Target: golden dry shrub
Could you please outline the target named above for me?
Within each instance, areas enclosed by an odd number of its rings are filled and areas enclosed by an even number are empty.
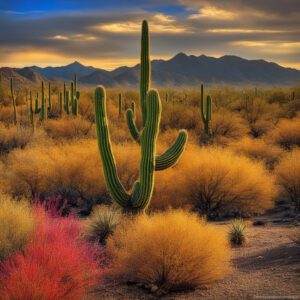
[[[290,201],[292,202],[296,210],[300,211],[300,149],[296,149],[290,153],[286,154],[276,168],[275,172],[276,174],[278,184],[280,185],[288,196]]]
[[[273,123],[270,120],[260,119],[255,122],[250,124],[250,132],[253,137],[260,137],[267,134],[270,131],[275,127]]]
[[[95,136],[95,131],[93,127],[92,123],[80,117],[66,117],[66,118],[47,120],[44,124],[44,129],[49,136],[53,138],[60,139],[79,139],[81,138]]]
[[[244,155],[252,159],[257,160],[263,161],[269,169],[273,169],[275,165],[280,159],[284,152],[280,147],[268,143],[262,139],[255,139],[248,137],[241,138],[243,139],[232,141],[229,145],[230,149],[232,149],[235,153]]]
[[[2,122],[6,124],[12,124],[13,122],[13,109],[12,105],[8,106],[0,106],[0,122]]]
[[[246,157],[238,155],[228,149],[224,149],[215,147],[199,147],[191,146],[187,148],[177,166],[163,172],[156,172],[156,182],[155,193],[151,205],[152,209],[165,209],[169,207],[178,207],[191,206],[210,217],[229,215],[242,215],[246,216],[263,212],[273,206],[273,201],[277,194],[277,191],[274,179],[260,162],[256,162]]]
[[[157,213],[151,216],[143,215],[138,216],[123,226],[118,227],[112,237],[108,239],[108,250],[111,254],[113,259],[111,267],[111,271],[113,275],[124,280],[130,280],[145,284],[153,284],[163,291],[169,291],[193,288],[204,286],[224,277],[230,269],[230,261],[231,253],[226,233],[212,225],[206,224],[204,220],[200,220],[196,215],[181,210],[171,211]]]
[[[32,138],[32,130],[29,128],[27,128],[19,126],[11,126],[7,127],[1,123],[0,124],[0,154],[5,154],[16,148],[24,148]]]
[[[56,145],[36,145],[21,151],[17,150],[10,154],[6,162],[6,173],[3,179],[3,187],[5,191],[15,196],[20,196],[25,195],[29,197],[37,193],[49,195],[54,193],[62,196],[74,201],[78,199],[82,200],[83,205],[89,205],[95,202],[101,202],[109,199],[104,181],[97,143],[96,140],[89,140],[87,139],[68,144]],[[138,172],[140,150],[138,145],[134,144],[127,145],[113,145],[113,150],[116,158],[118,173],[126,188],[131,188],[134,181],[137,178]]]
[[[35,221],[30,207],[27,202],[23,201],[16,201],[12,200],[9,196],[0,194],[0,261],[4,259],[14,252],[22,249],[22,248],[30,238],[34,230]]]
[[[280,120],[275,129],[271,132],[271,136],[270,136],[274,143],[275,143],[287,149],[291,149],[294,146],[300,146],[300,117],[296,117],[298,118],[290,119],[284,119]]]

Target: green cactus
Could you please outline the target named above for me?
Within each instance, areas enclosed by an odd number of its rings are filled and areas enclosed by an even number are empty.
[[[139,181],[135,182],[131,193],[125,190],[117,174],[117,170],[115,160],[112,152],[112,148],[108,128],[108,124],[106,110],[106,100],[105,89],[102,87],[98,87],[95,91],[95,116],[99,150],[102,162],[104,175],[107,187],[114,201],[117,203],[126,211],[136,212],[145,210],[148,206],[152,196],[154,185],[155,164],[156,144],[159,128],[161,113],[161,103],[159,95],[156,90],[152,90],[148,91],[146,104],[147,114],[147,119],[140,137],[141,151],[140,174]]]
[[[41,120],[43,121],[47,120],[47,113],[46,102],[44,90],[44,81],[42,81],[42,85],[41,92],[42,93],[41,98]]]
[[[18,119],[17,112],[16,101],[14,93],[13,82],[13,78],[11,78],[10,81],[10,87],[12,100],[13,106],[13,112],[14,110],[13,116],[13,120],[15,125],[17,125]]]
[[[30,117],[30,123],[32,127],[32,130],[34,133],[35,129],[35,121],[34,116],[35,112],[33,108],[33,104],[32,93],[30,89],[29,95],[30,105],[29,109]]]
[[[66,107],[66,85],[64,81],[63,88],[63,103],[65,109]]]
[[[144,127],[146,123],[147,119],[147,99],[146,95],[150,87],[151,73],[150,52],[149,47],[150,41],[149,36],[148,23],[144,20],[142,24],[141,51],[140,76],[140,104],[142,115],[142,126]],[[187,134],[185,131],[181,131],[172,146],[161,155],[155,158],[156,161],[155,165],[157,169],[155,170],[163,170],[175,164],[178,160],[185,147],[187,139]],[[141,139],[140,137],[143,131],[143,128],[139,131],[135,123],[135,114],[133,110],[129,109],[126,113],[126,119],[129,130],[133,139],[140,143]]]
[[[78,90],[77,92],[77,76],[75,73],[74,77],[74,81],[72,82],[71,83],[71,110],[73,115],[76,116],[78,115],[78,101],[80,97],[80,94]]]
[[[118,106],[119,118],[121,118],[122,114],[122,95],[120,92],[118,100]]]
[[[201,86],[201,91],[200,106],[201,118],[204,125],[204,129],[206,134],[209,136],[213,135],[212,134],[211,127],[212,107],[211,102],[211,97],[209,96],[207,96],[206,101],[206,113],[203,111],[205,110],[204,105],[204,87],[202,83]]]
[[[290,96],[291,101],[294,101],[296,97],[295,98],[295,93],[293,90],[291,93],[291,98]]]
[[[51,91],[51,85],[49,81],[48,88],[48,111],[51,112],[52,110],[52,106]]]
[[[35,114],[36,114],[40,113],[41,109],[40,107],[39,109],[39,106],[38,93],[37,91],[35,102],[35,111],[34,109]]]
[[[133,100],[131,103],[131,109],[134,114],[135,112],[135,103]]]

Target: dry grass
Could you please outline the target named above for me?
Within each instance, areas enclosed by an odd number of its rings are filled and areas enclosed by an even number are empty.
[[[4,125],[0,123],[0,154],[5,154],[16,148],[23,148],[28,144],[31,139],[32,135],[32,131],[30,128],[26,128],[18,126],[13,126],[7,127]]]
[[[34,218],[32,214],[31,209],[26,201],[17,202],[13,200],[9,197],[5,195],[1,194],[0,197],[0,261],[4,259],[14,252],[22,249],[22,248],[30,238],[34,230],[34,224],[35,226]]]
[[[193,288],[210,284],[216,280],[224,277],[230,269],[229,263],[231,254],[225,233],[213,226],[206,224],[203,220],[199,220],[197,216],[183,211],[170,211],[163,213],[158,213],[151,216],[141,215],[123,227],[118,228],[113,236],[108,241],[108,248],[113,258],[112,270],[112,274],[125,280],[133,280],[141,283],[157,285],[161,290],[166,291]]]
[[[46,132],[50,137],[60,139],[67,139],[67,140],[93,136],[95,137],[95,131],[93,127],[91,122],[85,120],[79,117],[76,118],[72,117],[60,119],[54,120],[47,120],[44,124],[44,128]]]
[[[297,149],[289,153],[285,156],[279,164],[276,169],[276,174],[278,182],[284,190],[295,207],[296,210],[300,211],[300,150]]]
[[[247,156],[252,159],[256,160],[260,160],[264,162],[269,169],[273,169],[275,164],[278,162],[283,154],[283,150],[279,147],[268,143],[264,140],[260,139],[252,139],[248,137],[245,137],[236,141],[232,141],[229,145],[230,149],[231,149],[238,154],[241,154]]]
[[[225,149],[210,147],[188,147],[179,163],[175,168],[163,172],[165,173],[157,172],[157,176],[155,192],[151,207],[163,209],[169,207],[181,207],[186,205],[190,205],[198,209],[201,213],[206,214],[211,217],[227,215],[250,215],[263,212],[272,207],[273,201],[277,194],[277,190],[273,177],[269,174],[261,163],[256,162]]]
[[[298,118],[290,119],[283,119],[278,123],[276,128],[271,132],[271,138],[274,142],[275,143],[287,149],[291,149],[294,146],[300,146],[300,117],[296,117]]]

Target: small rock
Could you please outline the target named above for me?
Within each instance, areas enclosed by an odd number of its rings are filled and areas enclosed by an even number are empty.
[[[266,222],[262,220],[257,220],[253,222],[253,226],[265,226],[266,224]]]
[[[158,290],[159,289],[158,286],[154,285],[151,285],[151,290],[150,288],[151,293],[156,293]]]

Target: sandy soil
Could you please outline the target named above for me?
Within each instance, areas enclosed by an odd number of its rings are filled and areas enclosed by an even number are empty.
[[[265,226],[251,226],[248,230],[248,235],[249,241],[247,245],[241,248],[237,248],[233,249],[233,254],[232,263],[234,267],[233,271],[223,280],[210,285],[207,289],[171,294],[163,297],[166,299],[231,299],[300,299],[300,246],[291,241],[290,237],[295,227],[288,224],[273,224],[274,219]],[[144,290],[135,286],[107,284],[98,289],[89,299],[156,299],[156,297],[148,293]],[[224,223],[217,226],[226,226]]]

